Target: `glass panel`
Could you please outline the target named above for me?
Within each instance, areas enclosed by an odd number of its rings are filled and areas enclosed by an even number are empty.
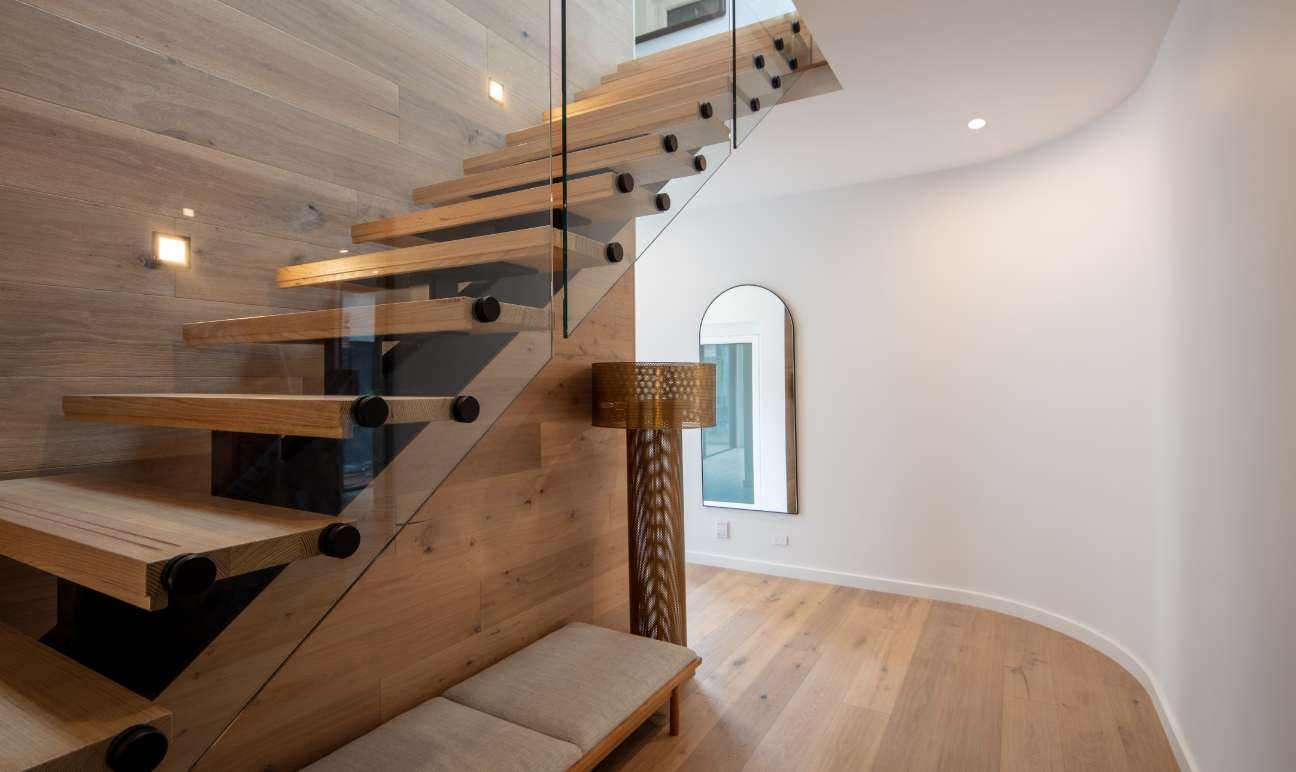
[[[748,109],[740,114],[736,133],[737,147],[744,141],[775,105],[786,99],[795,88],[800,76],[816,65],[810,31],[800,18],[795,5],[791,0],[734,0],[739,100],[747,103]]]
[[[700,361],[717,365],[717,425],[702,431],[703,495],[705,505],[793,513],[797,511],[797,484],[794,332],[791,317],[782,301],[771,291],[755,286],[737,286],[714,299],[704,315],[700,331]]]
[[[258,705],[273,704],[281,717],[337,709],[295,680],[316,628],[382,552],[419,551],[420,524],[436,520],[428,498],[551,357],[555,315],[552,141],[541,116],[553,109],[548,3],[439,3],[235,0],[175,3],[122,0],[108,3],[5,3],[1,9],[0,231],[7,248],[0,270],[0,353],[6,421],[0,442],[0,502],[16,502],[29,492],[75,494],[80,513],[129,499],[133,515],[192,526],[164,545],[209,561],[210,538],[224,538],[220,579],[193,599],[156,583],[132,593],[87,575],[68,580],[57,563],[0,561],[35,588],[22,604],[0,603],[0,619],[172,710],[175,728],[167,768],[244,769],[224,748],[258,746],[264,768],[298,768],[302,742],[259,717]],[[369,678],[409,652],[338,652],[338,678]],[[291,530],[290,547],[270,545],[253,520]],[[539,129],[520,159],[510,136]],[[492,197],[511,190],[509,218]]]
[[[557,132],[565,150],[566,192],[564,330],[568,335],[685,206],[732,153],[736,103],[733,87],[733,10],[722,2],[723,16],[703,19],[711,12],[699,6],[682,14],[696,14],[695,24],[665,29],[670,10],[682,6],[645,0],[635,6],[636,19],[652,16],[659,20],[616,68],[589,76],[568,63],[565,81],[570,84]],[[567,36],[569,58],[583,43]],[[570,3],[565,18],[578,18]]]

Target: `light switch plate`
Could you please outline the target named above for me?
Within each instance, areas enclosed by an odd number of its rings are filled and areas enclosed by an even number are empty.
[[[721,539],[730,539],[730,523],[727,521],[716,521],[716,538]]]
[[[786,535],[777,535],[773,537],[773,544],[776,546],[780,546],[784,547],[789,546],[789,537]]]

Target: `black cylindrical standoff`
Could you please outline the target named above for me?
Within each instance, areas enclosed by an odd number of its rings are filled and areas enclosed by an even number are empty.
[[[341,559],[349,557],[357,551],[361,541],[361,534],[355,526],[347,523],[337,523],[327,526],[320,534],[318,544],[320,553],[326,556]]]
[[[749,107],[753,113],[761,111],[761,102],[759,98],[752,98],[749,103]]]
[[[158,767],[165,758],[169,745],[166,735],[154,727],[147,725],[135,725],[125,730],[115,738],[109,746],[105,760],[107,767],[114,772],[151,772]]]
[[[781,37],[778,37],[773,40],[774,48],[778,51],[783,51],[786,46],[785,40]]]
[[[772,88],[776,90],[781,89],[782,84],[781,77],[777,75],[771,77],[770,83]]]
[[[698,172],[705,172],[707,168],[707,160],[705,156],[701,155],[694,156],[693,163],[694,169]]]
[[[609,263],[620,263],[624,258],[624,247],[618,242],[611,242],[606,247],[605,252],[605,256]]]
[[[655,199],[656,206],[659,212],[663,212],[668,211],[671,207],[671,200],[669,195],[665,193],[658,193]]]
[[[207,555],[185,554],[171,559],[163,569],[161,580],[164,587],[177,597],[188,598],[200,595],[214,584],[217,573],[216,563]]]
[[[385,399],[380,396],[372,395],[367,395],[357,398],[352,407],[352,416],[358,426],[369,428],[376,428],[384,425],[390,416],[390,407]]]
[[[788,66],[790,70],[795,71],[798,69],[799,65],[798,59],[795,57],[789,57],[787,61]]]
[[[764,69],[766,64],[763,54],[758,53],[753,55],[753,64],[756,69]]]
[[[473,313],[474,317],[478,322],[487,323],[495,322],[499,319],[501,312],[501,304],[497,299],[491,296],[484,296],[476,300],[473,305]]]
[[[633,175],[629,173],[622,173],[617,176],[616,181],[618,190],[623,193],[627,193],[632,192],[635,188],[635,180]]]
[[[791,25],[791,30],[793,34],[800,34],[802,27],[801,23],[798,19],[798,21],[793,21]]]
[[[704,102],[699,105],[699,113],[702,119],[707,120],[711,119],[714,114],[714,110],[710,102]]]
[[[675,134],[668,134],[663,137],[663,149],[669,153],[675,153],[679,148],[679,143]]]
[[[452,415],[455,421],[462,423],[471,423],[477,420],[480,415],[480,403],[474,397],[468,396],[459,396],[455,400],[452,407]]]

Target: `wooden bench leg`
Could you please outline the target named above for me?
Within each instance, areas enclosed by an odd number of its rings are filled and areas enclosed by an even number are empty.
[[[671,691],[669,702],[669,732],[671,736],[678,736],[680,733],[680,701],[679,688],[677,687]]]

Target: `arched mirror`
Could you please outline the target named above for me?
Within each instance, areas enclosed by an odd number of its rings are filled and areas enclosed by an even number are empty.
[[[705,505],[789,513],[798,511],[795,406],[794,328],[792,318],[781,298],[760,286],[745,285],[731,288],[713,300],[703,317],[700,333],[700,362],[717,365],[717,425],[701,430],[703,494]]]

